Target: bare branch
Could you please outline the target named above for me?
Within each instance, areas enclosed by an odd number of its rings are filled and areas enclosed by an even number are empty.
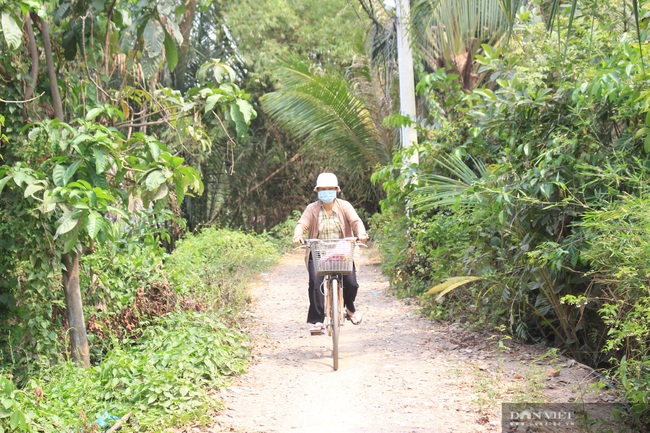
[[[100,91],[107,99],[112,100],[110,96],[94,79],[88,67],[85,44],[84,46],[83,44],[82,49],[84,61],[84,66],[86,70],[87,75],[90,81],[95,85],[96,89]],[[82,19],[82,35],[85,34],[86,19],[89,18],[90,10]],[[110,25],[110,21],[107,24],[108,27]],[[92,25],[92,16],[90,16],[91,20]],[[92,34],[92,28],[91,31]]]
[[[168,124],[173,120],[167,119],[160,119],[162,120],[148,122],[136,123],[132,123],[124,122],[117,125],[115,126],[118,127],[124,127],[128,126],[129,128],[138,127],[144,127],[163,124]]]
[[[131,128],[134,127],[143,127],[162,124],[174,122],[186,117],[190,116],[189,114],[179,115],[174,116],[168,115],[163,115],[162,119],[150,121],[142,121],[145,119],[161,114],[161,112],[154,112],[142,116],[138,118],[134,118],[130,120],[117,123],[114,126],[118,128],[127,127]],[[135,122],[141,122],[139,123],[133,123]]]
[[[110,30],[112,19],[112,17],[117,0],[113,0],[112,4],[108,9],[106,13],[106,28],[104,42],[104,69],[107,76],[109,76],[109,71],[110,47],[109,42],[110,44]]]
[[[372,0],[358,0],[358,1],[362,8],[378,29],[383,29],[384,25],[378,20],[375,14],[373,5]]]
[[[107,433],[113,433],[120,429],[122,425],[128,421],[132,414],[131,412],[130,412],[125,415],[119,420],[108,430],[107,429]]]
[[[33,101],[41,97],[44,93],[45,92],[41,92],[40,94],[36,96],[26,100],[16,101],[5,100],[0,98],[0,102],[7,103],[12,103],[21,104]]]
[[[236,143],[229,134],[227,129],[220,117],[215,113],[215,116],[218,120],[221,125],[222,128],[228,138],[229,142],[233,145],[233,148],[236,144]],[[231,158],[232,163],[230,169],[230,173],[231,175],[234,171],[234,158]]]
[[[269,181],[276,175],[283,170],[290,164],[297,160],[301,155],[301,153],[296,153],[292,158],[287,161],[279,168],[266,177],[266,178],[254,186],[254,187],[247,191],[247,194],[250,194]]]

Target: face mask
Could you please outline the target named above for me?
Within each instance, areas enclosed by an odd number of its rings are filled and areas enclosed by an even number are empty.
[[[324,203],[328,204],[333,202],[336,197],[336,191],[330,190],[326,190],[324,191],[318,191],[318,198]]]

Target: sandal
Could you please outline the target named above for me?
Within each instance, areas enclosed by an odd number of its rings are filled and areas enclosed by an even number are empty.
[[[310,334],[313,335],[321,335],[325,332],[324,331],[323,323],[319,322],[316,323],[311,326],[310,330]]]
[[[356,311],[352,313],[348,310],[346,308],[346,317],[350,322],[351,320],[352,324],[357,325],[361,323],[362,322],[362,318],[361,314],[357,311]]]

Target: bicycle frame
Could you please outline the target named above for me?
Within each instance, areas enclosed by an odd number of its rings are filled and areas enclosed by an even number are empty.
[[[305,247],[311,250],[316,275],[324,276],[321,291],[325,299],[325,314],[324,323],[328,336],[332,337],[333,370],[338,370],[339,358],[339,338],[340,328],[344,322],[343,309],[343,275],[354,272],[353,258],[355,246],[359,245],[356,238],[345,238],[332,240],[308,239]]]
[[[332,348],[333,362],[334,371],[338,370],[339,350],[338,348],[339,344],[340,327],[344,324],[343,313],[343,279],[341,274],[330,274],[325,276],[323,281],[325,302],[325,320],[324,324],[326,327],[328,336],[332,336],[333,350]]]

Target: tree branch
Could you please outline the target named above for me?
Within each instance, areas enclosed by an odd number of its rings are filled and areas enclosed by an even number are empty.
[[[109,429],[105,432],[108,433],[113,433],[117,431],[124,423],[128,421],[132,414],[131,412],[130,412],[125,415],[119,420]]]
[[[375,15],[374,10],[374,8],[372,4],[372,0],[369,0],[367,5],[365,0],[358,0],[359,3],[368,16],[379,30],[384,28],[383,24],[379,21]]]
[[[220,117],[214,112],[215,116],[219,122],[222,128],[228,139],[229,143],[231,143],[233,147],[236,146],[236,142],[233,140],[228,131],[226,127]],[[234,165],[235,163],[234,158],[231,158],[232,162],[230,169],[230,173],[231,175],[234,171]]]
[[[118,128],[129,127],[129,128],[138,127],[143,127],[162,124],[169,123],[176,121],[189,116],[189,114],[186,114],[175,117],[172,116],[168,117],[164,117],[158,120],[148,121],[143,121],[145,118],[160,114],[160,112],[155,112],[137,119],[133,119],[129,121],[120,122],[113,125]],[[132,123],[136,121],[140,121],[142,123]]]
[[[27,14],[24,21],[24,25],[27,35],[29,43],[29,50],[31,55],[32,63],[30,72],[31,80],[25,92],[24,99],[29,100],[34,94],[34,90],[36,86],[36,82],[38,77],[39,63],[39,56],[35,38],[32,25],[32,19],[30,14]]]
[[[22,104],[33,101],[41,97],[44,93],[45,92],[41,92],[39,95],[35,96],[30,99],[24,100],[5,100],[1,98],[0,97],[0,102],[7,103],[11,103]]]
[[[96,82],[92,75],[88,66],[85,43],[82,43],[82,51],[84,60],[84,64],[88,78],[95,85],[96,89],[102,93],[107,99],[111,99],[109,94]],[[92,17],[89,11],[82,19],[82,35],[86,34],[85,27],[86,19],[90,17],[92,22]],[[91,27],[91,35],[92,33],[92,25]]]
[[[262,181],[255,185],[254,187],[247,191],[247,195],[253,192],[260,187],[272,179],[276,175],[283,170],[290,164],[297,160],[301,155],[301,153],[297,153],[290,159],[286,162],[279,168],[273,172]]]

